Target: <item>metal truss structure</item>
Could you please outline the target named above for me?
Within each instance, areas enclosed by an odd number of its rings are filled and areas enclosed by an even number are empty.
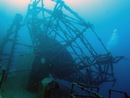
[[[82,98],[80,97],[87,98],[104,98],[100,95],[99,94],[99,87],[87,85],[82,84],[72,83],[71,91],[70,96],[70,98]],[[81,90],[85,91],[85,94],[80,94],[74,90],[75,88],[76,87],[77,87]]]
[[[8,64],[6,64],[7,67],[6,68],[7,69],[7,74],[9,71],[10,68],[11,68],[11,65],[13,62],[14,51],[17,44],[21,44],[21,45],[24,45],[24,44],[21,43],[17,41],[18,31],[19,31],[20,27],[22,28],[23,25],[25,26],[26,25],[28,29],[29,33],[32,42],[32,47],[34,51],[34,53],[40,52],[39,51],[42,52],[42,56],[46,57],[46,55],[47,55],[49,61],[52,61],[55,60],[58,57],[62,58],[61,54],[63,54],[64,50],[65,50],[69,52],[69,54],[71,55],[73,62],[75,64],[75,67],[74,66],[70,66],[71,64],[69,66],[67,66],[69,62],[66,58],[63,58],[62,63],[65,63],[66,65],[63,66],[61,65],[59,66],[59,68],[64,70],[65,69],[65,71],[62,72],[70,73],[66,72],[66,70],[70,71],[71,74],[65,76],[66,75],[61,72],[57,74],[61,74],[60,78],[62,79],[62,76],[63,76],[63,79],[69,80],[71,76],[72,79],[71,81],[79,82],[79,80],[86,80],[84,81],[86,84],[99,85],[105,82],[115,82],[116,80],[114,76],[114,72],[113,72],[113,58],[110,52],[106,48],[103,44],[101,40],[95,31],[95,32],[93,27],[92,24],[88,23],[83,19],[74,11],[69,7],[62,0],[53,0],[56,3],[54,9],[53,10],[51,10],[44,7],[44,0],[33,0],[33,3],[32,4],[29,4],[27,14],[22,25],[21,25],[22,16],[18,15],[16,17],[12,25],[11,26],[8,31],[6,36],[0,46],[0,57],[2,63],[2,60],[4,57],[6,55],[7,56],[8,55],[8,59],[5,61],[8,62]],[[93,38],[96,39],[95,43],[99,44],[99,45],[103,51],[106,51],[104,53],[100,53],[94,47],[89,39]],[[10,53],[7,54],[4,54],[4,48],[8,41],[9,42],[12,43],[12,45],[10,45],[12,47]],[[51,54],[46,54],[49,53],[49,51],[51,51],[55,49],[54,53]],[[56,46],[57,45],[52,43],[54,41],[56,43],[60,44],[59,46]],[[90,38],[89,35],[92,35],[92,37]],[[10,36],[14,36],[14,37],[9,38]],[[30,47],[31,46],[25,45],[25,46]],[[65,69],[66,67],[67,66],[68,69]],[[32,66],[36,66],[36,64]],[[59,78],[58,75],[57,78]],[[34,73],[37,74],[37,73]]]

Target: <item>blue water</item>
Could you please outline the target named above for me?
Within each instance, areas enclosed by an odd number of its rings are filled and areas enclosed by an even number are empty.
[[[117,79],[117,81],[113,87],[112,84],[113,83],[105,83],[101,85],[101,93],[103,96],[107,96],[108,92],[108,89],[111,88],[127,92],[130,96],[130,0],[84,0],[75,1],[75,0],[70,1],[70,2],[66,0],[68,5],[78,13],[84,19],[89,22],[93,24],[94,26],[95,31],[96,31],[107,48],[108,42],[110,46],[109,50],[113,55],[114,56],[125,56],[125,59],[122,60],[116,64],[115,63],[114,70],[115,76]],[[17,3],[16,9],[14,4],[12,3],[16,1],[14,0],[12,0],[13,2],[11,3],[11,0],[10,0],[7,2],[5,2],[1,0],[0,3],[0,41],[2,41],[2,39],[4,36],[16,13],[22,13],[23,16],[25,16],[27,7],[27,4],[20,3]],[[21,38],[24,43],[30,44],[30,39],[26,36],[30,36],[25,33],[24,33]],[[113,33],[115,29],[117,30],[116,33],[116,34],[112,41],[111,39],[113,37]],[[120,95],[119,94],[117,98],[119,98]],[[23,8],[22,9],[22,5],[20,4],[23,4]],[[20,5],[20,8],[17,7],[19,7],[18,5]],[[98,47],[96,44],[95,45]]]

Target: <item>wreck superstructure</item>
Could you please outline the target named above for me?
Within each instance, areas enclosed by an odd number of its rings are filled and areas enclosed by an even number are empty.
[[[23,17],[19,14],[17,14],[4,39],[0,46],[0,55],[1,63],[7,67],[5,67],[6,71],[6,78],[8,78],[8,74],[13,63],[14,62],[13,57],[15,53],[15,48],[18,44],[23,45],[27,47],[32,48],[35,55],[29,80],[28,86],[31,90],[33,89],[35,90],[39,84],[38,84],[43,78],[48,76],[50,73],[54,77],[59,79],[63,79],[69,81],[77,82],[81,82],[87,84],[95,85],[97,86],[105,82],[115,82],[116,78],[114,77],[113,66],[113,59],[112,54],[108,51],[95,31],[92,24],[91,24],[87,22],[83,19],[74,11],[69,7],[61,0],[54,0],[52,1],[56,3],[54,9],[52,10],[49,9],[44,7],[44,0],[33,0],[32,4],[29,4],[27,14],[23,20],[23,22],[21,22]],[[27,26],[28,31],[27,32],[30,36],[32,43],[30,46],[19,42],[17,40],[20,28],[24,27],[22,26]],[[103,53],[99,53],[93,46],[89,40],[89,34],[92,34],[96,39],[100,45],[102,50],[106,52]],[[6,53],[5,46],[9,44],[6,43],[10,43],[10,48],[8,53]],[[4,62],[1,60],[5,58],[6,55],[8,59]]]

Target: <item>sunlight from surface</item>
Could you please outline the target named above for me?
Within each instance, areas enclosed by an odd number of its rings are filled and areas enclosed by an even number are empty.
[[[118,6],[119,9],[119,5],[120,7],[123,3],[123,1],[121,0],[116,1],[118,0],[113,1],[115,0],[62,0],[68,5],[70,5],[68,6],[78,12],[95,15],[96,14],[102,14],[100,13],[104,14],[104,12],[109,12],[109,10],[116,10]],[[8,12],[16,12],[14,11],[25,12],[27,9],[27,7],[30,2],[31,4],[33,0],[0,0],[0,8],[1,10],[4,9]],[[55,3],[53,2],[51,1],[53,0],[43,0],[44,2],[45,7],[49,7],[53,8]]]
[[[27,7],[30,2],[30,0],[0,0],[0,9],[4,11],[4,12],[8,14],[21,13],[25,13],[27,9]]]
[[[119,14],[122,12],[120,11],[125,12],[125,10],[130,10],[126,8],[128,8],[129,1],[127,0],[63,0],[65,3],[66,4],[72,9],[76,12],[83,18],[85,19],[86,18],[91,21],[91,20],[95,21],[96,19],[97,23],[99,21],[105,21],[107,19],[116,18],[117,14]],[[17,13],[21,13],[21,14],[25,15],[27,11],[27,8],[28,4],[33,2],[33,0],[0,0],[0,11],[4,11],[3,12],[8,14],[9,15],[13,15]],[[51,0],[42,0],[44,1],[44,5],[45,7],[51,9],[49,8],[53,9],[55,4],[55,2]]]
[[[29,0],[1,0],[0,2],[4,4],[6,5],[4,6],[11,6],[16,8],[17,7],[21,7],[26,5],[31,1]]]

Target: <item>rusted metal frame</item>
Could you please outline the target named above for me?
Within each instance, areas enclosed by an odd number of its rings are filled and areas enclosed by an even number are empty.
[[[95,60],[95,55],[96,57],[97,53],[91,45],[90,43],[85,36],[81,38],[80,36],[80,39],[83,43],[84,45],[91,54]]]
[[[101,39],[97,34],[91,26],[90,28],[97,38],[107,53],[109,53],[109,52],[101,40]]]
[[[112,92],[122,93],[124,96],[124,98],[130,98],[130,96],[125,92],[112,89],[109,89],[109,91],[108,98],[112,98],[111,97]]]
[[[83,63],[85,65],[83,61],[83,60],[80,59]],[[89,72],[89,70],[86,71]],[[89,76],[91,77],[90,74]],[[75,26],[75,28],[76,28],[76,27]],[[90,69],[90,68],[89,67],[89,69]]]
[[[66,31],[64,31],[59,25],[60,28],[63,32],[65,36],[69,43],[66,43],[66,47],[70,46],[71,48],[78,57],[79,57],[82,62],[83,62],[82,58],[80,58],[80,57],[76,51],[72,46],[72,44],[75,40],[75,38],[70,41],[66,35]],[[73,42],[73,40],[74,40],[74,41]]]
[[[88,88],[76,83],[72,83],[71,92],[70,94],[70,98],[73,98],[72,95],[74,92],[74,86],[76,86],[80,88],[80,89],[85,91],[90,94],[94,95],[94,96],[90,96],[90,98],[92,97],[93,98],[95,96],[95,98],[104,98],[96,92],[92,91],[88,89],[86,89]],[[93,88],[93,87],[92,86],[92,88]]]

